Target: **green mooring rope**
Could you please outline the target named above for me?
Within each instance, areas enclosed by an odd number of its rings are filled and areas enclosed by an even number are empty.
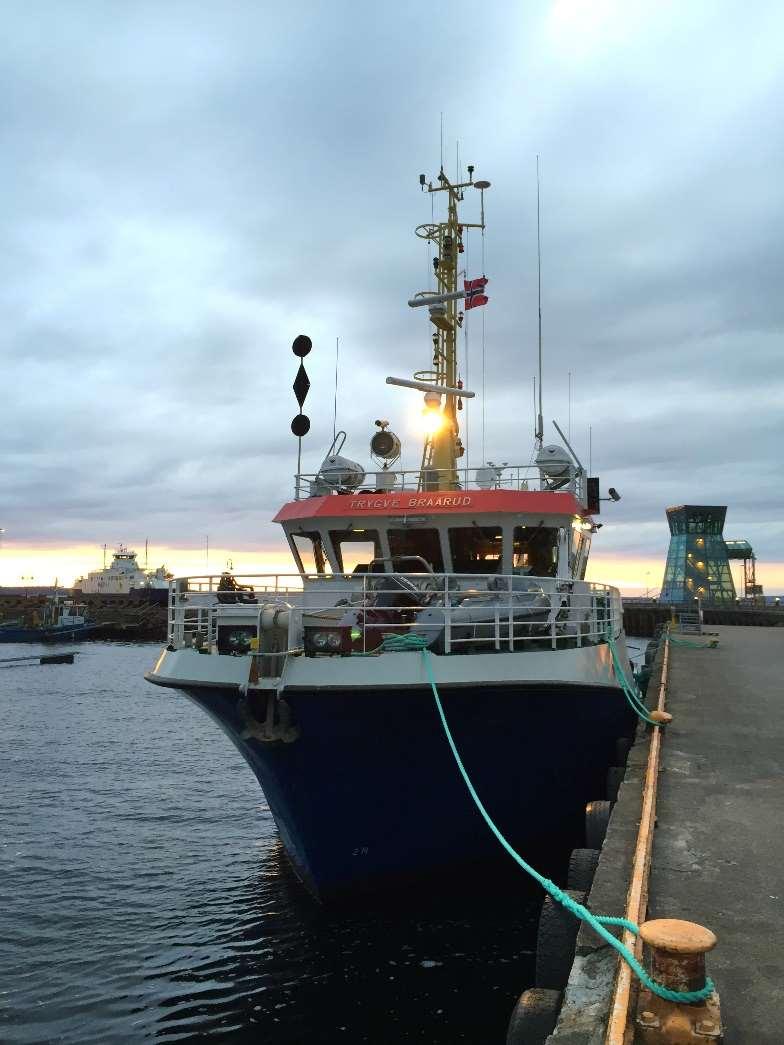
[[[712,640],[707,643],[699,643],[689,640],[677,637],[670,634],[668,636],[668,640],[672,645],[688,648],[701,649],[718,648],[718,640]]]
[[[714,990],[714,982],[707,976],[704,988],[698,991],[676,992],[662,986],[652,979],[630,950],[604,926],[622,926],[637,936],[640,928],[628,919],[606,916],[595,916],[585,907],[574,900],[550,880],[541,875],[519,855],[499,830],[482,803],[463,764],[447,722],[433,673],[430,652],[426,647],[426,640],[416,635],[401,636],[384,636],[384,644],[388,650],[421,650],[429,681],[443,728],[451,750],[461,774],[475,805],[493,834],[510,856],[532,877],[537,881],[552,898],[581,920],[586,922],[601,937],[620,954],[643,984],[655,994],[669,1001],[685,1003],[698,1003],[710,996]]]
[[[606,634],[606,640],[610,650],[616,676],[620,682],[621,688],[628,702],[638,717],[647,723],[654,726],[662,725],[649,717],[648,711],[643,702],[642,694],[634,681],[629,682],[621,664],[620,659],[615,641],[609,630]]]
[[[424,651],[427,647],[427,640],[422,636],[411,632],[406,634],[388,633],[384,633],[382,638],[381,649],[386,652],[401,651]]]
[[[427,640],[421,636],[414,633],[382,633],[382,641],[378,647],[370,651],[360,652],[352,652],[351,656],[362,657],[372,657],[384,652],[403,652],[408,651],[419,652],[426,648]]]

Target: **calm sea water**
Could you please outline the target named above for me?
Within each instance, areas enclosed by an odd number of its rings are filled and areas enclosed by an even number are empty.
[[[540,899],[521,881],[519,890],[490,896],[466,883],[436,896],[419,894],[369,908],[322,909],[305,894],[288,869],[263,793],[238,753],[208,717],[180,694],[148,685],[141,678],[156,658],[157,645],[81,644],[75,665],[1,665],[0,798],[0,1040],[7,1043],[56,1042],[99,1043],[210,1038],[265,1043],[375,1042],[501,1043],[515,998],[533,981],[533,942]],[[37,653],[38,647],[2,645],[0,659]]]

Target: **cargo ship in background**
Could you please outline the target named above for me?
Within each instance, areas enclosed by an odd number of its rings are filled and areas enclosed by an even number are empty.
[[[508,860],[475,809],[454,761],[432,696],[430,670],[457,746],[482,801],[513,846],[531,858],[581,833],[585,802],[604,793],[604,776],[618,738],[631,733],[634,723],[618,675],[629,667],[619,590],[584,579],[599,504],[598,479],[590,478],[559,428],[563,445],[545,444],[540,385],[533,447],[518,445],[512,453],[529,464],[467,466],[459,423],[464,401],[475,396],[460,380],[457,344],[468,310],[488,306],[487,277],[461,272],[467,236],[484,236],[484,195],[491,184],[468,175],[451,181],[442,168],[434,183],[420,176],[422,191],[444,205],[442,218],[416,228],[416,235],[432,245],[435,286],[415,294],[408,304],[428,322],[428,367],[409,378],[390,376],[386,382],[423,396],[424,443],[418,468],[402,469],[402,443],[387,420],[368,421],[371,465],[366,466],[342,454],[347,434],[338,433],[318,470],[295,475],[293,498],[276,513],[297,570],[290,576],[197,576],[178,579],[171,584],[168,643],[146,678],[156,685],[180,689],[210,715],[234,742],[261,784],[294,870],[313,895],[325,900],[350,892],[398,887],[422,876],[451,877],[470,870],[473,888],[482,872]],[[302,364],[294,385],[301,408],[309,383]],[[301,361],[311,351],[310,339],[300,334],[292,348]],[[474,221],[465,221],[457,212],[468,196],[474,201]],[[300,438],[310,426],[302,412],[291,427]],[[248,430],[249,447],[262,433]]]
[[[106,547],[104,545],[104,565],[102,569],[88,572],[87,576],[78,577],[74,582],[73,589],[85,595],[128,595],[131,591],[140,592],[167,592],[172,576],[163,565],[154,570],[139,567],[136,552],[120,545],[113,554],[112,561],[108,568],[105,564]],[[145,564],[147,557],[147,550],[145,541]]]

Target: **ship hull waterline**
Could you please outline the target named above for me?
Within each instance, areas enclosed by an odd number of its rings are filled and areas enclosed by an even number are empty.
[[[248,701],[235,689],[187,685],[179,687],[217,722],[240,751],[261,785],[294,871],[311,893],[323,901],[405,885],[418,878],[453,874],[458,868],[487,869],[511,862],[478,813],[455,764],[429,688],[297,690],[283,692],[297,739],[270,743],[248,735]],[[632,731],[634,722],[621,690],[612,686],[517,684],[513,686],[441,687],[442,699],[453,736],[480,798],[508,840],[524,855],[543,859],[563,849],[564,838],[573,846],[581,845],[585,801],[604,796],[606,767],[612,763],[615,739]],[[253,718],[263,723],[267,694],[252,694]]]

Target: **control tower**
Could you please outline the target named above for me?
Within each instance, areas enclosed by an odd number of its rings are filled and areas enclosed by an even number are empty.
[[[693,602],[695,598],[706,604],[728,605],[734,603],[736,595],[723,534],[727,506],[705,506],[683,505],[666,509],[671,536],[660,598],[662,602],[673,603]]]

